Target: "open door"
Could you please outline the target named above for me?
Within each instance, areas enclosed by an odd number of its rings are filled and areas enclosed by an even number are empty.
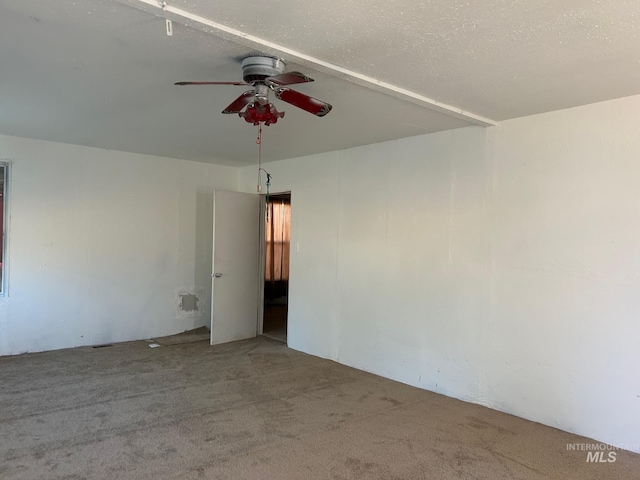
[[[225,343],[255,337],[257,333],[257,325],[259,282],[259,218],[260,196],[253,194],[216,190],[214,194],[213,270],[212,288],[211,345]]]

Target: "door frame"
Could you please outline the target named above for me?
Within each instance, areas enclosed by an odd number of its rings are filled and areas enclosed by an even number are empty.
[[[263,335],[264,309],[264,295],[266,256],[266,238],[265,225],[266,203],[266,193],[260,193],[259,238],[260,245],[259,254],[259,259],[258,272],[259,276],[258,289],[257,335]],[[269,192],[269,196],[289,195],[291,207],[290,214],[292,219],[292,192],[289,190],[278,192]],[[288,282],[289,286],[287,294],[287,331],[288,329],[289,294],[291,282],[291,269],[290,269]],[[291,267],[291,255],[292,251],[290,246],[289,261]]]
[[[265,230],[266,194],[260,194],[259,235],[259,244],[258,273],[259,277],[258,282],[258,299],[257,322],[257,335],[263,335],[264,309],[265,267],[266,261],[266,234]]]

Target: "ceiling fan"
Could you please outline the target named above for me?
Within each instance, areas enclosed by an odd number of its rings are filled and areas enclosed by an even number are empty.
[[[277,122],[278,118],[282,118],[285,112],[278,112],[275,106],[269,102],[269,92],[273,91],[276,98],[302,109],[319,117],[323,117],[330,112],[332,108],[330,104],[288,88],[289,85],[312,82],[313,79],[297,71],[285,72],[285,62],[281,59],[269,56],[257,55],[248,57],[242,60],[243,82],[178,82],[174,85],[227,85],[250,86],[254,88],[244,92],[222,111],[223,114],[229,114],[236,113],[250,123],[257,125],[264,122],[266,126]]]

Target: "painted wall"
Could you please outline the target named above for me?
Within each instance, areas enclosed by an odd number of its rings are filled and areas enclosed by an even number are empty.
[[[0,298],[0,355],[139,339],[175,333],[208,324],[210,315],[212,204],[214,188],[237,190],[237,169],[227,167],[10,137],[0,135],[0,159],[12,159],[9,194],[9,205],[8,296]],[[180,309],[181,294],[196,294],[199,300],[197,312]]]
[[[640,452],[640,375],[636,374],[640,359],[640,201],[637,184],[640,177],[640,100],[638,96],[509,121],[491,129],[467,128],[268,164],[265,168],[273,174],[273,191],[292,191],[292,247],[289,322],[289,343],[291,347],[427,389],[480,404]],[[240,189],[255,192],[255,167],[240,171]]]
[[[491,250],[492,256],[491,344],[487,345],[487,389],[496,399],[496,405],[520,416],[640,451],[640,315],[640,139],[640,95],[572,109],[514,120],[489,131],[493,163]]]

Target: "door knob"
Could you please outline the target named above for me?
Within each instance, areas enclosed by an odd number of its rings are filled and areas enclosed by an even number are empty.
[[[222,277],[222,274],[220,273],[214,273],[214,275],[212,275],[216,278],[218,278]]]

